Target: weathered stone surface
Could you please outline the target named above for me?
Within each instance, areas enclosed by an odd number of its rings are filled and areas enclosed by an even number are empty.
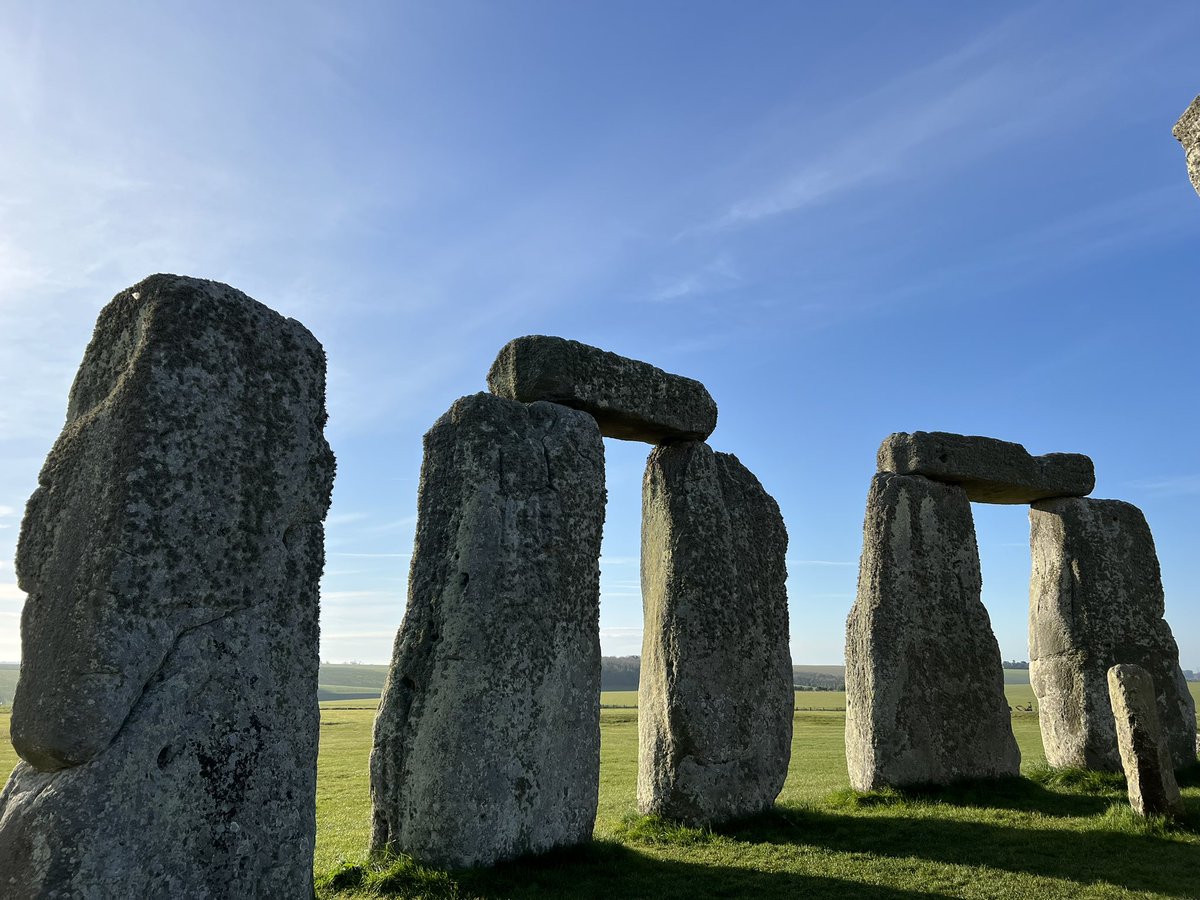
[[[914,475],[876,474],[868,496],[857,597],[847,622],[846,655],[847,720],[846,747],[851,784],[857,790],[872,790],[887,785],[947,783],[957,779],[1017,775],[1020,758],[1003,689],[1002,661],[986,609],[980,601],[981,575],[970,503],[963,488]]]
[[[643,486],[642,582],[645,623],[639,696],[639,751],[638,802],[640,811],[698,823],[715,822],[762,811],[772,805],[785,780],[790,755],[793,701],[786,588],[786,530],[777,504],[735,456],[714,452],[704,443],[688,442],[655,449],[650,455]]]
[[[16,564],[20,585],[28,594],[22,620],[22,665],[11,725],[13,742],[22,759],[0,798],[0,895],[16,897],[311,897],[317,743],[318,584],[323,563],[323,519],[329,502],[334,462],[323,436],[325,357],[307,329],[221,283],[158,274],[121,293],[102,311],[70,395],[67,423],[45,464],[23,521]]]
[[[1179,666],[1177,646],[1164,616],[1164,594],[1152,534],[1140,510],[1128,503],[1110,500],[1070,498],[1037,502],[1030,511],[1032,565],[1029,636],[1031,685],[1038,700],[1041,731],[1048,763],[1056,767],[1077,766],[1120,772],[1120,759],[1108,692],[1107,669],[1118,663],[1133,663],[1147,670],[1157,686],[1158,714],[1169,750],[1177,768],[1195,760],[1195,707]]]
[[[1177,817],[1183,814],[1184,808],[1178,785],[1174,775],[1172,759],[1164,741],[1157,711],[1156,689],[1153,679],[1145,669],[1133,664],[1117,664],[1107,671],[1107,681],[1121,762],[1126,776],[1131,807],[1141,816],[1162,815]]]
[[[584,413],[544,401],[527,405],[481,393],[458,400],[426,435],[407,611],[396,639],[391,668],[376,721],[371,761],[372,849],[402,851],[432,865],[468,867],[591,839],[597,805],[599,752],[599,556],[605,499],[602,440],[594,419]]]
[[[1198,96],[1185,111],[1173,128],[1173,135],[1181,144],[1185,151],[1189,175],[1193,187],[1200,193],[1200,96]]]
[[[1087,495],[1094,487],[1094,468],[1090,458],[1082,454],[1054,453],[1035,457],[1029,454],[1022,445],[990,438],[939,432],[892,433],[881,445],[877,459],[879,472],[921,475],[936,481],[960,485],[971,501],[1004,504],[1028,503],[1050,497]]]
[[[520,337],[503,346],[486,379],[491,393],[520,402],[549,401],[588,412],[598,421],[603,436],[658,444],[682,440],[705,440],[716,427],[717,406],[706,388],[696,380],[668,373],[652,365],[563,338],[537,335]]]

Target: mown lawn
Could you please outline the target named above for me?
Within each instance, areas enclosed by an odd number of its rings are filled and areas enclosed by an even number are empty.
[[[401,862],[376,872],[363,865],[369,809],[366,773],[372,710],[325,707],[322,724],[316,871],[322,883],[320,897],[603,898],[817,897],[850,898],[967,897],[1057,898],[1200,897],[1200,775],[1189,773],[1185,790],[1190,817],[1181,827],[1137,820],[1128,809],[1123,781],[1119,776],[1051,775],[1045,766],[1031,687],[1017,684],[1006,687],[1026,777],[935,792],[856,794],[848,789],[843,746],[844,693],[798,691],[791,768],[774,813],[714,831],[679,828],[635,816],[637,728],[634,691],[603,694],[600,803],[594,843],[481,872],[444,873]]]
[[[843,749],[844,693],[798,692],[790,773],[774,813],[713,831],[680,828],[635,815],[637,736],[636,691],[603,695],[600,803],[594,843],[478,872],[450,873],[428,870],[402,861],[378,872],[363,865],[369,825],[367,763],[375,701],[351,700],[323,703],[318,788],[318,840],[315,864],[322,898],[389,896],[463,898],[637,898],[796,897],[867,898],[964,897],[1061,898],[1200,897],[1200,775],[1192,771],[1184,778],[1189,815],[1182,825],[1138,821],[1127,808],[1122,778],[1071,773],[1062,778],[1045,770],[1036,717],[1028,684],[1007,686],[1025,777],[934,792],[856,794],[848,789]],[[9,743],[0,741],[0,767],[9,768],[17,761]],[[0,733],[7,733],[7,709],[0,708]]]

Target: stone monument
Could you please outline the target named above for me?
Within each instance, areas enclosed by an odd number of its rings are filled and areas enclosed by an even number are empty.
[[[103,310],[71,391],[65,428],[46,461],[22,524],[16,564],[20,587],[28,593],[22,620],[22,663],[10,730],[21,760],[0,797],[0,895],[11,897],[311,897],[317,748],[318,586],[323,564],[323,521],[330,499],[335,461],[323,436],[325,359],[321,346],[306,329],[224,284],[158,274],[117,295]]]

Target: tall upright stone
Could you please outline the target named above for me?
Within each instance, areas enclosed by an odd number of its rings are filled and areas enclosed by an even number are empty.
[[[704,442],[684,442],[656,448],[649,457],[643,488],[642,583],[645,622],[639,696],[639,744],[638,804],[640,811],[698,823],[716,822],[759,812],[771,806],[786,780],[792,732],[793,698],[786,588],[786,530],[777,504],[733,454],[714,453]]]
[[[1018,774],[1020,758],[1004,693],[1001,656],[981,599],[981,573],[970,504],[964,487],[934,482],[920,475],[876,474],[868,495],[857,597],[846,624],[846,753],[851,783],[856,790]]]
[[[370,767],[373,811],[372,851],[400,851],[434,865],[466,868],[590,839],[597,807],[599,752],[599,557],[605,498],[602,439],[595,420],[585,413],[547,402],[525,404],[480,393],[456,401],[426,435],[407,610],[395,642],[392,663],[375,725]]]
[[[1120,772],[1121,763],[1108,689],[1108,668],[1118,663],[1134,663],[1148,671],[1155,685],[1159,718],[1171,757],[1178,768],[1195,760],[1195,707],[1179,666],[1177,645],[1164,617],[1164,595],[1154,541],[1140,509],[1122,501],[1069,498],[1036,502],[1030,511],[1032,567],[1029,628],[1030,680],[1039,705],[1039,717],[1047,761],[1055,767],[1076,766]]]
[[[1173,769],[1173,762],[1164,740],[1158,716],[1155,684],[1149,672],[1133,664],[1118,664],[1108,669],[1107,680],[1122,767],[1126,776],[1129,800],[1135,812],[1144,817],[1158,815],[1181,817],[1185,810]]]
[[[1181,144],[1185,152],[1188,171],[1191,182],[1196,191],[1200,194],[1200,96],[1197,96],[1182,115],[1173,128],[1173,135]]]
[[[329,502],[335,461],[323,436],[325,357],[308,330],[224,284],[158,274],[117,295],[102,312],[71,391],[66,426],[46,461],[23,521],[16,563],[20,586],[28,593],[22,620],[22,668],[10,725],[21,760],[0,797],[0,895],[15,897],[311,897],[317,743],[318,584],[323,564],[323,521]]]

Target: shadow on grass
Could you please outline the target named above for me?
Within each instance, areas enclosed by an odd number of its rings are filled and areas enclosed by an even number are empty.
[[[337,890],[352,896],[402,897],[427,900],[466,900],[476,898],[579,898],[583,900],[613,900],[617,898],[645,898],[649,900],[705,900],[709,898],[860,898],[864,900],[938,900],[949,895],[925,891],[912,891],[817,875],[765,871],[752,868],[657,859],[617,841],[601,840],[500,864],[491,869],[451,872],[425,869],[401,857],[373,874],[364,866],[348,866],[321,882],[318,897],[338,896]]]
[[[1121,775],[1049,770],[1024,778],[962,783],[937,789],[835,793],[821,807],[778,807],[767,813],[708,831],[648,817],[629,816],[614,838],[499,865],[491,869],[449,873],[424,868],[403,857],[381,866],[347,866],[323,880],[320,896],[439,898],[652,898],[658,900],[746,897],[862,898],[869,900],[946,897],[936,892],[882,886],[820,874],[832,854],[861,859],[865,878],[884,881],[891,866],[912,868],[913,862],[968,867],[1061,879],[1081,887],[1100,884],[1176,897],[1195,897],[1200,861],[1200,799],[1188,798],[1188,812],[1182,823],[1139,819],[1129,808]],[[1200,784],[1200,768],[1180,773],[1181,784]],[[964,812],[938,815],[938,805],[961,808]],[[978,818],[968,818],[967,806],[980,809]],[[682,853],[687,861],[660,858]]]
[[[826,805],[836,809],[863,809],[880,806],[937,804],[985,809],[1004,809],[1055,817],[1087,817],[1103,814],[1113,802],[1127,798],[1126,785],[1122,775],[1084,770],[1055,770],[1046,767],[1033,770],[1028,776],[960,781],[950,785],[911,786],[861,793],[848,788],[831,796]]]

